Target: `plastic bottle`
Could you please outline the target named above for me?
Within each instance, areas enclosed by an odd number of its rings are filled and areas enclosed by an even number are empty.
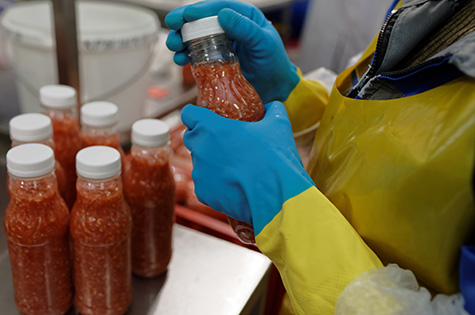
[[[131,281],[131,250],[130,246],[132,222],[130,210],[124,199],[120,175],[121,165],[119,151],[107,146],[92,146],[81,150],[77,155],[76,164],[78,177],[77,184],[77,200],[71,212],[71,222],[70,227],[73,244],[75,295],[75,304],[80,314],[124,314],[131,303],[132,294]]]
[[[55,144],[52,137],[53,135],[53,131],[51,119],[46,115],[35,113],[28,113],[15,116],[9,122],[9,131],[11,142],[12,140],[11,146],[14,147],[21,144],[34,143],[39,143],[50,146],[55,152]],[[67,180],[65,172],[60,163],[56,159],[55,164],[55,168],[54,172],[56,177],[60,194],[65,199],[68,197],[67,183]]]
[[[191,55],[191,67],[198,89],[197,105],[205,107],[227,118],[246,121],[259,121],[264,117],[265,111],[263,104],[258,94],[249,82],[244,78],[237,58],[230,45],[230,41],[218,23],[217,16],[213,16],[184,24],[181,31],[184,42],[188,44]],[[240,240],[245,243],[255,243],[253,227],[245,223],[228,217],[230,223]]]
[[[120,144],[119,134],[117,130],[118,118],[118,106],[110,102],[100,101],[83,104],[81,108],[81,140],[84,146],[85,147],[97,145],[101,145],[113,147],[119,151],[121,155],[122,165],[122,169],[125,170],[126,163],[124,151]]]
[[[144,119],[136,122],[132,125],[132,141],[130,166],[125,173],[123,177],[125,195],[132,212],[133,223],[132,244],[132,267],[133,273],[139,276],[148,278],[157,276],[165,272],[170,261],[172,252],[172,230],[175,199],[175,183],[169,163],[169,128],[167,124],[157,119]]]
[[[21,314],[64,314],[72,305],[72,289],[69,232],[69,211],[64,201],[59,194],[54,173],[54,154],[51,148],[42,144],[23,144],[10,149],[7,154],[8,184],[10,195],[10,201],[4,217],[4,226],[7,239],[13,282],[15,303]]]
[[[49,85],[40,88],[40,100],[45,114],[51,118],[53,126],[53,138],[55,145],[55,155],[65,172],[67,181],[66,181],[64,198],[69,208],[73,206],[76,196],[76,190],[75,186],[76,182],[75,159],[76,154],[83,147],[79,135],[79,127],[76,109],[77,101],[75,88],[63,85]]]

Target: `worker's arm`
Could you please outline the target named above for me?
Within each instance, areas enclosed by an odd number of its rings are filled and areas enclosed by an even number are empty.
[[[260,122],[246,122],[224,118],[205,108],[189,105],[182,110],[182,121],[188,128],[184,135],[184,144],[190,149],[193,161],[193,179],[198,200],[238,220],[253,224],[258,248],[272,260],[279,270],[287,291],[298,314],[331,314],[339,294],[350,281],[365,270],[382,266],[378,259],[342,215],[316,187],[304,169],[293,140],[292,130],[284,105],[279,102],[266,103],[266,115]]]
[[[285,201],[282,208],[257,235],[256,240],[259,249],[271,259],[280,272],[285,287],[297,314],[333,314],[333,310],[338,297],[344,288],[356,277],[366,270],[383,266],[376,255],[371,251],[345,218],[341,214],[316,187],[312,187]]]
[[[326,106],[328,99],[326,88],[318,82],[303,78],[301,71],[297,69],[300,80],[284,102],[292,127],[294,133],[299,132],[313,126],[320,121]]]

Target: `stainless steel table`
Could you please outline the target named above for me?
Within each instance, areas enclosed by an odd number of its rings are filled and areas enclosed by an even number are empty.
[[[174,253],[163,288],[161,289],[149,311],[148,314],[200,314],[215,315],[234,314],[261,314],[264,305],[270,262],[264,255],[179,225],[175,225],[174,232]]]

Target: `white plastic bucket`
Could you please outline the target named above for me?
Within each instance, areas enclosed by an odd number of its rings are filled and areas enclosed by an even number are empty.
[[[118,128],[120,132],[129,131],[132,123],[143,117],[143,108],[151,78],[148,72],[154,53],[154,46],[157,40],[160,24],[154,12],[137,6],[119,3],[91,1],[77,1],[76,11],[77,19],[81,96],[82,104],[93,101],[111,101],[119,106],[119,121]],[[1,23],[4,53],[8,66],[14,71],[19,95],[21,112],[41,112],[38,90],[41,86],[58,83],[52,3],[47,1],[20,2],[9,7],[1,16]]]

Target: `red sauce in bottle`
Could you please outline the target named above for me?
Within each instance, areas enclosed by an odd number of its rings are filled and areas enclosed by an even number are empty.
[[[69,208],[71,209],[76,198],[76,180],[75,157],[77,153],[83,146],[79,134],[79,127],[77,118],[71,114],[55,112],[46,113],[51,118],[53,126],[53,138],[55,145],[55,156],[64,170],[66,181],[64,189],[60,188],[62,193],[61,194]]]
[[[120,152],[121,158],[122,172],[124,172],[128,164],[128,162],[125,157],[125,153],[120,144],[120,139],[119,134],[115,132],[113,133],[109,133],[97,132],[92,128],[87,127],[83,127],[83,129],[80,133],[80,137],[84,148],[85,147],[100,145],[108,146],[114,148]]]
[[[67,183],[68,185],[68,177],[67,177],[65,172],[61,165],[58,161],[56,161],[55,166],[55,174],[58,186],[58,190],[61,196],[65,201],[67,198],[72,199],[71,195],[69,193]]]
[[[225,62],[217,61],[215,62],[199,63],[192,67],[193,74],[198,86],[198,92],[197,105],[208,108],[213,111],[222,116],[233,119],[247,121],[259,121],[264,117],[265,111],[263,104],[259,96],[253,87],[244,77],[237,62]]]
[[[198,92],[197,105],[205,107],[213,111],[222,116],[233,119],[247,121],[259,121],[265,116],[265,110],[263,104],[259,96],[253,87],[244,77],[242,73],[238,62],[231,62],[216,61],[212,62],[199,63],[192,66],[192,70],[198,87]],[[228,220],[239,238],[245,243],[255,243],[253,227],[248,224],[228,217]]]
[[[116,149],[120,152],[122,156],[125,155],[120,143],[118,134],[105,134],[89,132],[81,132],[81,139],[84,146],[85,147],[97,145],[103,145],[112,147]]]
[[[131,151],[131,162],[123,177],[125,195],[132,212],[133,222],[132,247],[132,266],[134,274],[144,277],[152,277],[157,276],[165,272],[170,261],[172,252],[172,229],[175,198],[175,184],[172,171],[169,165],[169,154],[167,149],[137,147],[133,145]]]
[[[10,202],[6,210],[4,221],[5,232],[7,239],[13,281],[15,302],[19,311],[23,314],[65,314],[72,304],[72,288],[69,245],[69,211],[63,199],[59,196],[56,179],[51,172],[43,176],[32,178],[21,178],[13,175],[9,175],[8,186],[10,193]]]
[[[105,179],[89,179],[78,175],[77,188],[77,199],[71,213],[71,221],[70,228],[73,241],[74,277],[76,291],[75,300],[76,307],[81,314],[124,314],[129,306],[132,298],[130,237],[132,225],[130,210],[123,197],[120,173],[113,177]]]

